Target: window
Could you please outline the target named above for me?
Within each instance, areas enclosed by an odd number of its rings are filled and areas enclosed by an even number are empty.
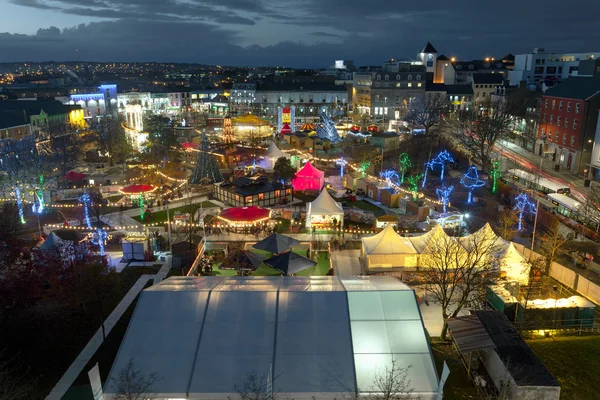
[[[571,102],[568,102],[567,105],[567,112],[570,113],[571,111]]]
[[[401,83],[399,81],[397,84],[396,82],[396,87],[401,87]]]
[[[247,196],[245,199],[245,203],[252,203],[252,196]]]
[[[264,193],[259,193],[258,196],[258,200],[264,200]]]
[[[577,114],[579,113],[580,105],[579,103],[576,103],[575,108],[575,113]]]
[[[559,115],[557,118],[557,126],[561,126],[561,118]]]
[[[566,144],[566,140],[567,136],[565,132],[563,135],[562,142],[563,146],[564,145]]]
[[[559,104],[559,110],[561,110],[562,112],[563,108],[563,101],[560,101]]]
[[[417,80],[421,80],[421,75],[417,75],[416,78]]]
[[[381,80],[381,75],[378,74],[376,78],[377,80]]]
[[[412,87],[412,83],[410,81],[408,84],[408,87]]]
[[[548,139],[551,143],[552,139],[552,130],[549,130],[548,135]]]
[[[557,144],[559,140],[559,132],[556,132],[555,141]]]
[[[552,124],[553,124],[554,120],[554,115],[550,115],[550,118],[549,123]]]
[[[569,124],[569,118],[565,118],[565,120],[564,124],[565,128],[568,128]]]
[[[422,83],[420,81],[417,85],[418,87],[422,87]]]
[[[399,73],[397,76],[396,74],[396,80],[401,80],[401,77]]]
[[[386,74],[384,78],[386,79],[384,80],[389,80],[389,75]]]
[[[411,74],[408,75],[408,80],[412,80],[413,79]]]
[[[577,121],[578,123],[577,119],[574,119],[573,124],[573,129],[575,130],[577,127]]]
[[[571,136],[570,146],[573,147],[574,147],[575,143],[575,136]]]
[[[548,108],[548,99],[545,99],[545,108]]]
[[[545,132],[545,128],[542,127],[541,130],[541,136],[544,136]]]
[[[542,123],[543,122],[545,123],[547,119],[547,115],[545,112],[543,115]]]
[[[280,197],[280,190],[276,190],[275,193],[275,197]]]
[[[554,110],[556,106],[556,100],[552,100],[552,110]]]

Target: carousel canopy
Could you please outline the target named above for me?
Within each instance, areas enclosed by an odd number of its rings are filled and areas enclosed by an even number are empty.
[[[158,188],[152,185],[140,184],[133,184],[135,185],[131,185],[121,188],[120,192],[127,195],[132,195],[152,192]]]
[[[263,220],[270,218],[270,210],[256,206],[249,206],[247,207],[236,207],[225,209],[222,211],[218,217],[219,218],[226,221],[236,223],[236,222],[249,223],[257,222]]]
[[[272,257],[264,261],[265,264],[275,269],[285,275],[290,275],[314,267],[317,263],[309,259],[291,251]]]
[[[267,251],[274,254],[279,254],[284,252],[288,250],[293,246],[297,245],[301,242],[293,238],[275,233],[253,245],[254,248],[257,249]]]
[[[300,170],[296,172],[295,176],[292,180],[292,187],[296,190],[320,190],[324,185],[324,172],[317,169],[308,161]]]
[[[246,125],[263,126],[267,126],[271,124],[267,121],[256,116],[252,114],[248,114],[243,116],[237,117],[233,119],[233,123],[237,125]]]
[[[85,174],[79,173],[75,171],[70,171],[65,175],[65,179],[68,181],[79,181],[85,179],[87,176]]]
[[[199,145],[198,143],[186,142],[182,143],[181,142],[181,146],[185,149],[190,149],[198,147]]]
[[[392,225],[388,224],[384,229],[375,236],[363,238],[362,241],[365,255],[386,254],[416,254],[416,251],[409,239],[402,237],[395,232]]]
[[[344,213],[341,203],[337,202],[332,198],[327,189],[323,189],[317,198],[313,201],[307,204],[307,213],[310,215],[335,215]]]
[[[316,125],[308,123],[304,123],[300,128],[300,131],[308,132],[313,131],[316,129]]]

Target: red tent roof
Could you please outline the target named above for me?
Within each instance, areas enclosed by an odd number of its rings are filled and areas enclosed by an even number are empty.
[[[281,130],[281,134],[287,134],[292,133],[292,131],[288,123],[284,123],[282,128]]]
[[[225,209],[220,213],[219,218],[229,222],[244,222],[249,223],[256,222],[260,220],[269,219],[271,210],[255,206],[249,206],[247,207],[237,207]]]
[[[138,184],[133,184],[135,185],[130,185],[122,188],[120,191],[121,193],[129,195],[136,194],[147,193],[152,192],[158,188],[152,185]]]
[[[65,175],[65,179],[69,181],[77,181],[85,179],[87,177],[85,174],[79,173],[75,171],[70,171]]]

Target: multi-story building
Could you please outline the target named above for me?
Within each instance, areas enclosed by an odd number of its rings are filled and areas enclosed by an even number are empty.
[[[254,104],[254,113],[268,119],[275,124],[279,115],[279,108],[295,107],[295,119],[297,124],[312,123],[318,123],[322,114],[345,116],[348,108],[348,92],[345,86],[323,83],[268,83],[257,89]]]
[[[547,52],[542,48],[535,48],[531,53],[525,54],[520,54],[515,56],[514,68],[509,74],[511,85],[516,85],[521,81],[525,81],[529,84],[544,83],[548,85],[564,80],[572,76],[580,76],[579,69],[586,64],[585,61],[592,61],[600,57],[600,52],[576,53],[551,53]]]
[[[0,112],[0,141],[9,140],[18,141],[33,134],[32,133],[31,124],[27,121],[25,119],[23,115],[19,113],[7,112]]]
[[[571,77],[547,90],[542,98],[540,110],[540,120],[536,146],[538,154],[551,154],[554,164],[575,172],[582,172],[587,169],[591,158],[591,152],[595,137],[600,105],[600,62],[597,62],[594,77]]]
[[[492,58],[488,58],[483,60],[463,61],[457,61],[454,59],[449,61],[445,61],[443,65],[444,83],[449,84],[457,84],[459,85],[472,84],[474,74],[498,74],[504,77],[503,79],[507,79],[509,68],[509,64],[500,60],[496,60]]]
[[[474,91],[472,85],[454,85],[446,84],[446,92],[448,99],[450,103],[449,107],[449,111],[453,113],[457,113],[459,115],[464,112],[468,112],[473,109],[474,97]]]
[[[241,83],[235,83],[230,92],[229,102],[230,104],[230,110],[233,115],[243,115],[253,111],[257,88],[257,84],[253,82],[245,82]]]
[[[471,84],[473,89],[475,105],[479,107],[485,105],[485,103],[490,101],[493,93],[496,93],[496,89],[502,86],[505,78],[503,74],[487,73],[476,73],[472,75]]]
[[[105,84],[97,87],[95,92],[71,94],[69,104],[74,105],[79,105],[84,111],[85,118],[91,118],[117,112],[117,85],[113,84]]]

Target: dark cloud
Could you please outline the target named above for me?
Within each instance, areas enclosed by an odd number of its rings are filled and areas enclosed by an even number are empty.
[[[329,65],[333,59],[354,59],[356,64],[376,65],[390,58],[404,59],[414,58],[428,40],[441,52],[464,59],[528,52],[535,47],[543,47],[550,51],[597,51],[600,40],[600,3],[587,0],[572,0],[566,3],[555,0],[533,0],[495,5],[477,0],[450,3],[440,0],[431,0],[426,3],[382,0],[51,0],[11,0],[14,4],[95,19],[101,21],[66,29],[39,27],[38,34],[32,36],[0,34],[0,61],[47,59],[75,59],[74,49],[78,49],[77,55],[81,60],[181,61],[217,64],[260,65],[284,65],[305,67]],[[243,48],[239,43],[252,44]]]

